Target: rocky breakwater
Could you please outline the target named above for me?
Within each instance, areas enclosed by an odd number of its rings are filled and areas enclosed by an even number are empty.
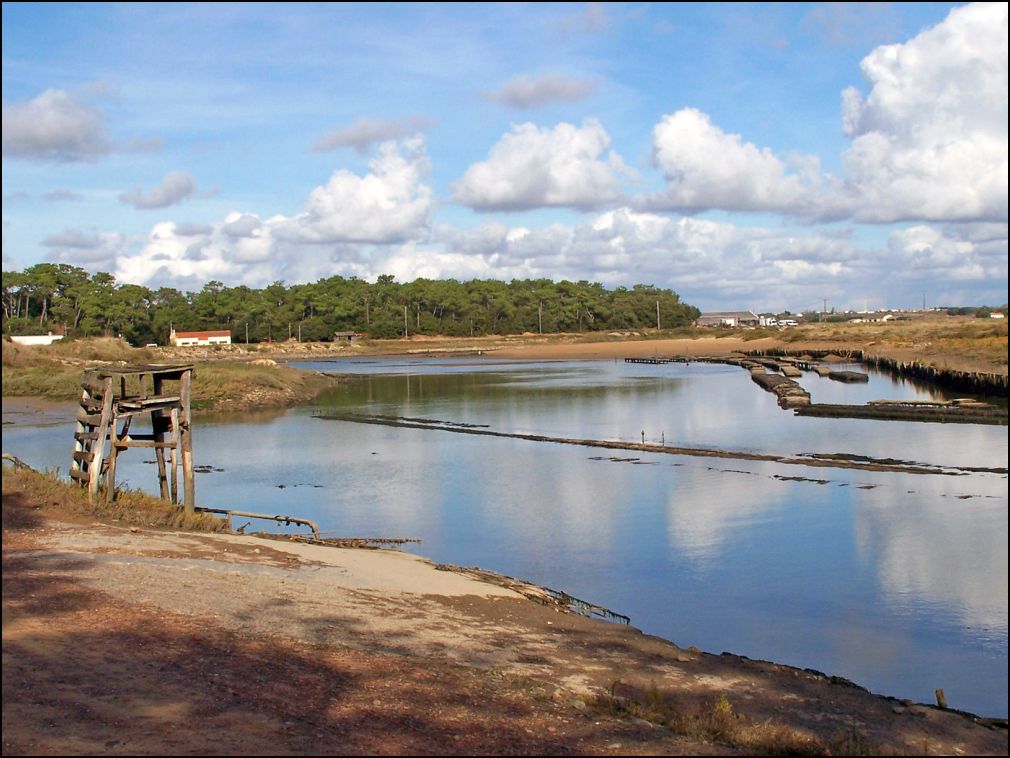
[[[750,372],[753,381],[764,389],[776,395],[778,404],[781,408],[786,409],[810,406],[810,395],[806,390],[791,378],[777,373],[768,373],[764,365],[754,362],[742,362],[741,365]]]

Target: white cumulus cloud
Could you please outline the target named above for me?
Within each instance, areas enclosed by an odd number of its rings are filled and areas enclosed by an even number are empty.
[[[744,141],[741,135],[727,133],[711,122],[707,114],[693,108],[685,108],[664,117],[653,131],[653,156],[655,164],[663,170],[667,183],[666,189],[640,199],[643,206],[655,210],[674,210],[694,212],[712,209],[743,211],[772,211],[796,214],[813,211],[815,200],[821,195],[817,186],[820,182],[819,162],[813,155],[795,159],[793,168],[768,149]]]
[[[563,122],[552,128],[539,128],[531,123],[518,124],[493,147],[487,160],[471,165],[454,187],[454,201],[473,208],[485,210],[522,210],[540,207],[567,207],[590,209],[612,204],[622,198],[621,177],[631,174],[620,156],[610,148],[610,137],[596,119],[588,119],[579,127]]]
[[[302,212],[276,230],[281,237],[307,242],[360,242],[381,243],[402,242],[415,237],[428,226],[433,203],[432,190],[425,183],[430,167],[422,138],[414,137],[398,143],[388,142],[380,146],[379,155],[369,163],[371,172],[362,177],[345,170],[335,171],[327,184],[312,191]]]
[[[4,156],[69,163],[94,161],[110,153],[113,147],[104,123],[104,115],[100,109],[61,89],[48,89],[29,102],[9,104],[4,103],[2,113],[2,150]]]
[[[840,292],[876,258],[867,251],[860,250],[844,237],[832,237],[814,232],[739,226],[693,217],[673,218],[623,207],[601,213],[578,225],[553,224],[539,229],[512,229],[488,222],[470,230],[440,228],[435,235],[446,252],[464,255],[486,264],[496,278],[540,277],[596,280],[611,286],[651,283],[673,288],[688,302],[710,307],[719,303],[734,303],[739,307],[788,307],[798,299],[820,302],[822,295]],[[449,269],[442,276],[455,276]]]
[[[989,276],[982,259],[977,255],[975,242],[946,236],[943,232],[930,226],[918,225],[892,233],[889,239],[889,248],[900,265],[896,268],[900,276],[907,278],[936,278],[939,272],[941,281],[968,280],[984,280]],[[1006,265],[1004,260],[1002,275],[1006,276]]]
[[[852,87],[843,92],[843,125],[852,142],[844,157],[847,189],[857,220],[875,222],[905,220],[962,221],[1005,221],[1007,217],[1007,56],[1007,5],[1003,3],[980,3],[953,9],[944,21],[905,43],[877,47],[860,65],[871,89],[865,97]]]
[[[121,280],[155,286],[199,288],[210,279],[261,287],[274,280],[307,281],[339,273],[351,277],[383,272],[378,262],[389,257],[398,244],[411,245],[427,233],[432,204],[431,189],[423,183],[429,167],[422,139],[412,138],[401,143],[385,143],[371,164],[371,172],[361,177],[342,169],[335,172],[328,183],[312,190],[301,213],[293,217],[278,215],[267,218],[234,210],[216,224],[178,224],[168,221],[157,224],[137,251],[120,257],[116,274]]]

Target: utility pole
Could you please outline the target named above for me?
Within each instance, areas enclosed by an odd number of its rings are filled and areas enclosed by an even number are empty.
[[[543,302],[541,298],[539,302],[538,313],[538,322],[539,334],[543,335],[542,334],[542,310]]]
[[[658,332],[661,328],[660,319],[660,304],[657,299],[656,306],[657,329]]]
[[[408,336],[408,324],[407,307],[408,306],[404,305],[404,337],[407,338]]]
[[[246,322],[245,327],[245,344],[248,345],[249,343],[249,335],[248,322]]]

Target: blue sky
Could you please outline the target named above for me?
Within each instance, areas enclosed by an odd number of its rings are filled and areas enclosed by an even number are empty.
[[[1007,290],[1007,4],[834,4],[186,5],[67,5],[3,4],[3,266],[8,271],[49,259],[113,273],[119,281],[196,290],[210,279],[259,287],[277,279],[292,283],[328,276],[546,277],[666,285],[703,309],[805,310],[827,302],[837,308],[1005,303]]]

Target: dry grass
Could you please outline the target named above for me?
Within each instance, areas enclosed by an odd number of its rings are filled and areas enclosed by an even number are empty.
[[[771,336],[788,345],[814,345],[841,350],[863,350],[868,354],[943,368],[990,373],[1007,373],[1008,333],[1006,320],[1000,321],[961,316],[931,315],[887,322],[867,323],[815,323],[775,332],[771,330],[754,330],[747,333],[747,339]]]
[[[780,331],[768,330],[784,342],[835,340],[851,343],[854,348],[869,343],[908,347],[925,343],[946,342],[952,344],[977,343],[984,348],[1001,347],[1006,356],[1008,330],[1006,320],[998,321],[957,316],[935,315],[927,317],[886,322],[862,323],[813,323]]]
[[[81,374],[84,366],[93,363],[127,362],[144,363],[152,361],[153,355],[150,350],[133,348],[122,340],[111,338],[97,338],[87,340],[61,341],[49,346],[24,347],[4,340],[2,344],[3,396],[33,396],[55,401],[79,399]]]
[[[55,472],[38,472],[28,469],[5,467],[2,484],[3,495],[15,492],[23,494],[26,500],[41,507],[84,516],[115,521],[122,525],[179,529],[203,532],[220,532],[228,530],[226,522],[218,517],[203,513],[187,515],[183,508],[139,491],[120,490],[115,501],[107,503],[101,495],[96,503],[89,502],[88,491],[60,479]]]
[[[3,395],[15,397],[33,396],[55,401],[79,400],[81,375],[85,366],[96,363],[141,363],[164,362],[164,357],[146,349],[133,348],[121,340],[104,338],[57,343],[51,346],[27,348],[3,341]],[[199,364],[194,377],[192,402],[194,410],[214,410],[285,406],[307,401],[335,382],[333,378],[276,365],[258,365],[246,362],[220,361]]]
[[[268,406],[287,406],[310,400],[323,390],[334,385],[338,381],[335,377],[303,371],[285,366],[258,365],[253,363],[225,363],[203,364],[196,369],[193,387],[193,409],[198,410],[247,409]]]
[[[14,397],[32,396],[54,401],[68,401],[80,398],[82,369],[79,367],[54,366],[50,367],[36,366],[14,368],[5,364],[3,370],[3,395]]]
[[[792,728],[770,722],[756,723],[735,712],[729,698],[724,694],[710,701],[689,700],[661,690],[653,684],[643,690],[616,681],[608,694],[589,696],[582,698],[590,708],[620,719],[640,719],[669,729],[676,734],[698,741],[714,741],[744,750],[751,755],[881,755],[879,751],[858,733],[842,734],[829,742]]]

